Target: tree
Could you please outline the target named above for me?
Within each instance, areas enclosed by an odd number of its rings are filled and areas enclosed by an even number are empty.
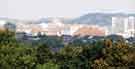
[[[36,69],[60,69],[59,65],[55,64],[51,62],[48,62],[44,64],[37,64]]]
[[[36,51],[37,53],[36,52],[37,61],[39,64],[43,64],[49,61],[52,57],[52,53],[48,46],[44,44],[42,46],[42,44],[38,46]]]

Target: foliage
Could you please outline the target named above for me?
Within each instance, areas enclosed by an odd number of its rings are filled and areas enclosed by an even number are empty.
[[[59,69],[59,66],[58,65],[51,62],[48,62],[44,64],[37,64],[36,69]]]
[[[109,66],[113,67],[120,66],[135,66],[135,48],[133,47],[134,45],[129,44],[122,40],[118,40],[117,42],[112,41],[112,39],[106,38],[103,40],[99,40],[94,43],[87,43],[79,45],[77,44],[70,44],[66,45],[57,52],[53,52],[50,48],[50,45],[56,45],[51,43],[54,41],[52,41],[48,44],[41,42],[38,43],[37,46],[32,47],[24,44],[19,43],[15,38],[15,34],[14,33],[7,30],[8,31],[0,32],[0,69],[89,69],[93,67],[104,66]],[[47,36],[43,37],[42,35],[42,39],[41,41],[46,38],[52,40],[58,39],[57,40],[59,41],[55,43],[57,43],[63,41],[59,38],[48,38]]]

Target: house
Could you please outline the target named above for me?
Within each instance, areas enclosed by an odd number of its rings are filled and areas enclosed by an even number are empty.
[[[90,27],[85,26],[77,30],[74,34],[75,35],[79,36],[77,35],[82,36],[105,36],[106,32],[106,30],[102,28],[94,26],[88,26]]]

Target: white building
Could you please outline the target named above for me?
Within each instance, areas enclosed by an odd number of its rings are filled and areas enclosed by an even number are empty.
[[[64,24],[64,27],[62,31],[62,35],[69,35],[73,36],[74,35],[74,31],[75,32],[82,27],[84,26],[80,24]]]
[[[30,33],[31,29],[30,24],[29,22],[22,21],[18,21],[16,24],[16,32],[22,32],[29,33],[30,35],[31,31]]]
[[[135,17],[133,16],[129,16],[126,20],[125,27],[126,25],[125,32],[126,34],[127,32],[127,35],[131,37],[135,37]]]
[[[122,36],[126,38],[135,36],[135,17],[131,16],[127,16],[129,17],[112,17],[112,34],[122,35]]]
[[[43,29],[47,30],[45,31],[46,35],[54,36],[58,35],[56,36],[61,36],[61,31],[63,30],[64,26],[64,24],[60,21],[58,21],[60,20],[56,18],[56,20],[54,17],[53,21],[50,22],[45,24],[42,24]]]
[[[123,33],[125,32],[125,27],[124,22],[125,24],[125,18],[123,17],[112,17],[112,34]]]

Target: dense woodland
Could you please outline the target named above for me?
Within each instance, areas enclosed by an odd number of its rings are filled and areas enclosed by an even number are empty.
[[[42,40],[39,40],[38,43],[33,42],[35,46],[29,46],[29,44],[17,41],[15,37],[15,33],[13,32],[9,32],[8,30],[6,31],[1,31],[0,34],[0,69],[88,69],[102,67],[131,67],[135,66],[135,45],[133,44],[129,44],[122,40],[121,39],[116,42],[113,42],[112,39],[106,38],[105,40],[101,40],[97,41],[96,42],[91,44],[92,43],[79,44],[79,41],[78,44],[67,44],[62,47],[57,51],[53,51],[52,47],[56,49],[55,44],[60,44],[58,43],[63,41],[61,40],[63,39],[59,38],[59,41],[51,41],[55,43],[49,43],[49,41],[43,41],[48,38],[42,36]],[[53,39],[54,38],[50,39],[53,40]]]

